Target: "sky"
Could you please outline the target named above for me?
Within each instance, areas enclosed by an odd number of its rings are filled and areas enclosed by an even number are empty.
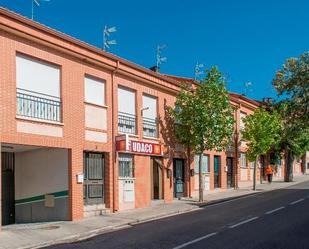
[[[111,34],[111,39],[117,39],[117,45],[111,47],[110,52],[135,63],[148,68],[156,64],[156,46],[164,44],[168,45],[162,52],[162,56],[167,57],[167,61],[161,65],[161,73],[193,78],[195,66],[197,62],[204,64],[205,69],[216,65],[226,78],[228,90],[246,95],[251,98],[258,99],[265,97],[276,97],[276,92],[270,83],[274,77],[276,70],[280,69],[287,58],[299,56],[302,52],[309,51],[309,0],[164,0],[149,1],[141,0],[120,0],[116,1],[98,0],[83,1],[79,0],[39,0],[41,4],[34,9],[34,19],[38,22],[86,42],[102,49],[103,37],[102,32],[105,25],[110,27],[116,26],[118,32]],[[31,0],[0,0],[0,5],[24,16],[31,18]],[[247,82],[251,82],[251,86],[245,87]]]

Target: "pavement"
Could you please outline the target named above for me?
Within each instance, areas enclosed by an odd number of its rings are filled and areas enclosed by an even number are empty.
[[[188,199],[176,200],[169,204],[161,203],[155,204],[150,208],[137,209],[115,213],[84,219],[81,221],[69,221],[28,224],[17,224],[3,227],[0,233],[0,248],[6,249],[17,248],[37,248],[49,246],[62,243],[67,243],[85,240],[100,234],[107,234],[112,231],[116,231],[131,227],[137,224],[145,223],[151,221],[186,213],[192,213],[220,203],[229,203],[237,200],[245,202],[249,202],[245,199],[256,195],[260,195],[269,191],[286,188],[304,182],[309,181],[308,175],[294,177],[294,182],[286,183],[282,181],[275,181],[271,184],[266,183],[257,185],[257,191],[251,190],[251,187],[241,188],[237,190],[215,191],[204,196],[205,202],[201,204],[194,199]]]

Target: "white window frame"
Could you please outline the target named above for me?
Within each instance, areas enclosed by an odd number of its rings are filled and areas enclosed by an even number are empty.
[[[84,80],[84,101],[87,103],[101,106],[105,106],[105,81],[102,79],[97,78],[93,76],[87,75],[85,75]]]
[[[240,167],[243,168],[247,168],[247,160],[246,153],[241,152],[240,155]]]
[[[135,175],[134,168],[134,156],[131,154],[123,153],[119,153],[118,156],[118,174],[119,178],[134,178],[134,173]]]

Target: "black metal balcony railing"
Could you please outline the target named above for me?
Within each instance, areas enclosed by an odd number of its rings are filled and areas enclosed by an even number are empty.
[[[48,95],[27,90],[18,88],[16,93],[17,109],[17,115],[33,118],[51,121],[60,122],[61,120],[61,102],[60,98]]]
[[[118,112],[118,131],[123,133],[136,134],[136,116],[128,113]]]
[[[144,116],[143,121],[143,135],[147,137],[157,137],[158,133],[157,135],[157,120],[155,119],[145,118]]]

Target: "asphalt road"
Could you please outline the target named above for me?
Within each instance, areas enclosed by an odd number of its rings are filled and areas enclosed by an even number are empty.
[[[157,249],[179,249],[183,248],[190,249],[196,248],[207,249],[267,249],[305,249],[309,248],[309,182],[305,182],[286,189],[281,189],[210,206],[204,208],[198,211],[137,225],[121,230],[100,235],[81,242],[53,246],[47,248],[68,249],[74,248],[87,249],[93,249],[97,248],[104,249],[116,249],[121,248],[132,249],[146,249],[150,248]]]

